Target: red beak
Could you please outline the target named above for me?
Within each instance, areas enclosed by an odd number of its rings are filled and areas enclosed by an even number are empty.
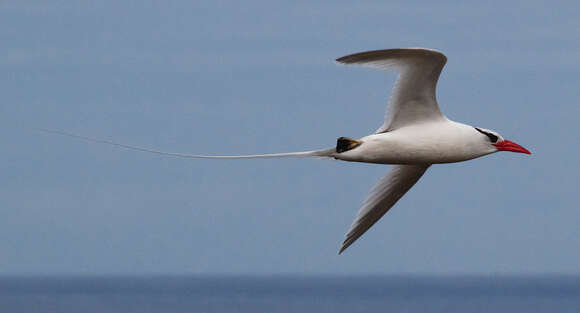
[[[508,140],[504,140],[493,145],[500,151],[508,151],[520,153],[531,154],[531,152],[519,145],[514,142]]]

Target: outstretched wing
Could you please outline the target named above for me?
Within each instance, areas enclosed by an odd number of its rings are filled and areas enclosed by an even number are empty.
[[[345,64],[354,64],[385,69],[394,69],[399,75],[388,104],[384,123],[375,133],[380,133],[390,131],[408,125],[421,122],[445,118],[439,109],[436,99],[436,84],[447,59],[445,55],[439,51],[419,48],[395,49],[370,51],[353,54],[339,58],[335,61]]]
[[[360,237],[384,215],[420,178],[430,165],[394,165],[390,170],[371,191],[367,198],[364,202],[349,230],[338,254],[340,254]]]

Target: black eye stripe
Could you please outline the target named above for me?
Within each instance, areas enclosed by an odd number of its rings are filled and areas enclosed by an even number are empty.
[[[490,140],[493,143],[497,142],[498,138],[497,136],[491,133],[486,132],[480,129],[475,127],[476,130],[481,133],[487,136]]]

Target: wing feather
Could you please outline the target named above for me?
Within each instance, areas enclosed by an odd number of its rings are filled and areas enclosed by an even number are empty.
[[[394,165],[388,173],[379,182],[371,191],[367,198],[364,202],[350,228],[339,252],[340,254],[360,237],[384,215],[421,177],[430,165]]]
[[[439,76],[447,60],[446,56],[439,51],[419,48],[411,48],[409,49],[395,49],[368,51],[349,55],[340,58],[335,61],[345,64],[353,64],[384,69],[395,69],[399,74],[386,109],[384,124],[375,133],[381,133],[393,130],[414,123],[445,118],[439,109],[436,99],[436,87]]]

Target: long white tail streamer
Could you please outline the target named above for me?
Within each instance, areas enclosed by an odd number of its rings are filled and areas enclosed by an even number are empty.
[[[327,157],[331,157],[335,152],[335,148],[320,150],[297,152],[265,154],[249,155],[228,155],[224,156],[214,155],[205,155],[189,154],[169,152],[160,151],[141,147],[119,143],[108,140],[94,138],[56,130],[38,128],[38,130],[43,132],[76,138],[91,142],[99,143],[121,147],[126,149],[163,155],[184,158],[224,159],[240,159],[263,158],[283,158],[294,157],[298,158],[305,157],[318,157],[322,158]]]

